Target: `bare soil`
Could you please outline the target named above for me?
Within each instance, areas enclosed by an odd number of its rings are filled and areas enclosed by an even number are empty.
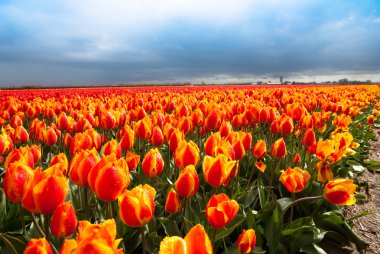
[[[358,253],[375,254],[380,253],[380,174],[366,169],[363,174],[358,177],[360,181],[364,181],[368,183],[369,190],[369,194],[365,200],[361,200],[352,206],[344,208],[345,218],[350,218],[364,211],[370,211],[374,213],[355,220],[353,228],[369,245],[367,249],[360,252],[353,247],[347,249],[343,249],[329,253],[349,253],[354,254]],[[371,149],[369,153],[369,160],[380,161],[380,130],[375,130],[377,137],[377,141],[371,141]],[[362,194],[366,194],[364,189]]]

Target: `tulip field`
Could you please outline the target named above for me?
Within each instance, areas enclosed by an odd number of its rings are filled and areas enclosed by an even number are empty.
[[[356,178],[372,163],[368,160],[369,140],[376,138],[373,129],[380,123],[380,85],[345,86],[335,85],[253,86],[226,86],[117,87],[105,88],[72,88],[13,90],[0,90],[0,253],[119,253],[188,253],[325,253],[326,242],[341,246],[353,245],[360,250],[367,248],[367,243],[351,229],[356,218],[367,215],[363,212],[352,218],[344,218],[342,206],[356,205],[356,201],[365,198],[365,184]]]

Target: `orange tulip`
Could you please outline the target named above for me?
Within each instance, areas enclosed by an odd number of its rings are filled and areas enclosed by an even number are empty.
[[[56,155],[51,159],[49,166],[51,167],[55,165],[59,166],[60,170],[62,171],[63,175],[66,175],[68,171],[69,165],[68,160],[65,154],[64,153],[60,153]]]
[[[127,152],[125,157],[128,167],[129,171],[132,171],[136,169],[140,161],[140,156],[134,153],[128,152]]]
[[[200,157],[199,153],[200,153],[198,146],[192,141],[186,142],[188,141],[184,141],[180,142],[177,148],[174,153],[174,157],[176,165],[181,169],[182,169],[189,165],[193,165],[196,166],[196,164],[200,161]]]
[[[332,180],[333,178],[333,173],[329,165],[323,161],[321,161],[317,163],[315,167],[318,172],[318,174],[317,178],[319,182],[324,183],[325,183]]]
[[[77,224],[77,219],[75,211],[70,201],[61,204],[57,206],[57,207],[54,211],[51,220],[51,225],[50,223],[51,233],[56,237],[65,237],[73,234],[76,228]]]
[[[256,159],[261,158],[265,156],[267,152],[266,142],[263,140],[258,140],[253,147],[252,152],[252,154]]]
[[[181,212],[182,205],[178,195],[176,191],[172,188],[171,188],[167,196],[166,202],[165,205],[165,210],[166,212],[174,214],[179,212],[180,210]]]
[[[305,170],[301,170],[299,167],[291,168],[289,167],[286,171],[282,171],[281,175],[280,176],[280,181],[282,182],[289,192],[293,193],[297,193],[302,191],[305,187],[310,177],[309,173]]]
[[[221,140],[221,136],[219,132],[215,132],[217,133],[212,133],[209,138],[205,141],[204,146],[204,150],[206,154],[206,155],[213,156],[215,155],[215,151],[216,147],[220,144]]]
[[[192,113],[191,117],[192,119],[193,124],[194,126],[198,126],[198,127],[203,125],[204,123],[204,115],[202,111],[198,108],[196,108]]]
[[[213,186],[227,185],[230,175],[236,164],[236,161],[230,161],[226,155],[222,154],[218,154],[215,158],[210,156],[205,156],[203,162],[202,166],[203,168],[204,177],[207,183]]]
[[[119,208],[119,213],[122,221],[127,225],[131,227],[140,227],[148,224],[154,215],[155,208],[154,204],[154,200],[156,193],[155,189],[149,185],[139,185],[131,190],[127,190],[118,198]]]
[[[95,193],[99,199],[106,201],[113,201],[117,199],[121,194],[128,186],[130,182],[129,172],[127,164],[124,158],[117,159],[115,155],[111,153],[111,155],[103,157],[97,164],[93,166],[89,173],[88,178],[88,182],[90,187]]]
[[[34,145],[34,144],[29,147],[29,151],[33,154],[34,162],[35,164],[39,162],[41,158],[42,154],[41,147],[37,145]]]
[[[167,123],[164,125],[163,132],[165,142],[169,142],[170,139],[172,134],[173,133],[175,129],[170,123]]]
[[[142,167],[144,174],[150,177],[154,177],[159,176],[162,172],[164,168],[164,162],[162,157],[157,147],[149,151],[145,156],[142,162]]]
[[[179,176],[175,183],[175,186],[178,193],[181,197],[186,198],[193,196],[196,194],[199,188],[199,177],[195,169],[194,165],[189,165],[186,167],[181,171]]]
[[[24,186],[25,191],[22,199],[22,203],[25,208],[30,211],[36,213],[41,213],[47,215],[53,213],[56,208],[59,204],[63,203],[66,197],[68,189],[68,182],[67,178],[63,175],[61,170],[54,166],[49,168],[42,172],[40,168],[35,169],[32,176],[26,183],[25,188]]]
[[[51,247],[47,240],[45,238],[41,238],[39,239],[31,239],[28,243],[23,253],[26,254],[53,254]]]
[[[213,254],[213,247],[211,242],[209,238],[202,225],[198,224],[191,228],[183,240],[181,237],[175,236],[169,237],[165,237],[160,244],[159,254]]]
[[[205,119],[204,124],[205,127],[207,131],[214,131],[219,130],[220,127],[222,122],[222,118],[221,114],[219,110],[213,110],[213,111],[209,113]]]
[[[270,150],[272,156],[276,158],[284,158],[287,152],[286,147],[286,146],[285,142],[283,138],[281,138],[277,140],[272,144],[272,146]]]
[[[59,129],[63,131],[68,131],[70,127],[71,124],[70,123],[68,118],[64,112],[61,112],[56,119],[56,123]]]
[[[223,121],[219,129],[220,136],[223,137],[227,137],[233,130],[233,128],[230,122]]]
[[[5,133],[1,133],[0,136],[0,155],[7,154],[13,149],[13,142],[11,138]]]
[[[22,126],[23,122],[23,121],[20,117],[19,115],[14,115],[10,120],[10,125],[12,128],[16,128],[18,126]]]
[[[354,196],[354,193],[357,187],[357,185],[353,184],[353,180],[347,179],[335,179],[330,181],[329,181],[326,185],[323,191],[323,194],[325,198],[329,203],[340,206],[348,205],[352,205],[355,204],[356,200]]]
[[[34,168],[34,157],[32,153],[28,147],[20,147],[20,148],[12,150],[8,155],[4,164],[4,165],[6,169],[13,163],[18,161],[23,163],[23,164],[27,165],[32,168]]]
[[[173,152],[176,150],[180,142],[184,140],[185,139],[184,136],[183,132],[182,132],[178,129],[174,129],[174,131],[172,133],[168,142],[170,150]]]
[[[22,126],[17,126],[15,129],[14,138],[14,142],[17,144],[21,144],[26,143],[29,139],[29,134],[26,129]]]
[[[56,144],[57,140],[58,140],[58,136],[56,132],[53,127],[49,127],[46,131],[44,135],[44,143],[49,146],[51,146],[55,144]]]
[[[13,162],[7,169],[4,176],[3,185],[5,193],[9,200],[14,203],[21,203],[22,197],[24,193],[25,189],[25,183],[31,178],[33,174],[33,170],[27,165],[21,162]]]
[[[315,145],[316,139],[314,129],[310,128],[306,130],[302,137],[302,143],[305,147],[309,147],[313,145],[314,143]]]
[[[256,237],[255,230],[251,229],[247,229],[249,230],[243,230],[243,231],[239,236],[236,243],[237,248],[239,253],[245,254],[246,253],[250,253],[254,250],[256,243]]]
[[[292,161],[292,162],[297,164],[298,163],[301,161],[301,157],[300,157],[299,153],[296,153],[293,158]]]
[[[66,133],[63,140],[63,146],[66,147],[70,147],[71,141],[73,140],[72,136],[68,133]]]
[[[210,225],[214,228],[221,228],[225,226],[230,223],[235,216],[239,210],[239,204],[235,200],[231,200],[226,194],[222,193],[218,195],[213,195],[208,202],[206,206],[206,217]]]
[[[133,148],[135,140],[135,136],[134,132],[129,126],[125,126],[123,130],[124,130],[124,134],[122,138],[121,137],[120,145],[123,150],[129,150]]]
[[[97,164],[100,160],[100,157],[97,152],[94,148],[90,150],[82,150],[75,154],[71,160],[70,165],[69,172],[69,176],[70,178],[76,185],[84,187],[88,187],[88,175],[92,167]]]
[[[138,121],[135,125],[135,133],[140,139],[147,140],[151,137],[152,133],[152,128],[153,128],[151,119],[149,116],[145,116],[143,119]]]
[[[184,117],[180,118],[177,124],[177,128],[185,134],[185,135],[193,131],[194,129],[192,121],[190,117]]]
[[[261,171],[263,173],[265,172],[266,166],[266,165],[261,159],[257,159],[255,163],[255,167]]]
[[[281,118],[280,125],[280,129],[282,134],[285,135],[289,135],[293,132],[294,128],[294,126],[293,119],[290,117],[286,115],[283,115]]]
[[[119,143],[114,139],[113,139],[104,144],[101,150],[101,154],[102,152],[103,156],[114,154],[118,160],[121,156],[121,147]]]
[[[116,249],[122,239],[116,239],[116,224],[114,220],[107,220],[102,223],[98,224],[92,224],[87,221],[80,221],[78,225],[78,229],[77,240],[73,239],[66,239],[60,251],[60,254],[65,254],[69,253],[82,254],[90,253],[103,254],[121,254],[123,253],[122,249]]]
[[[164,137],[161,128],[159,126],[155,126],[152,131],[152,135],[150,139],[150,143],[154,146],[158,147],[159,146],[164,142]]]

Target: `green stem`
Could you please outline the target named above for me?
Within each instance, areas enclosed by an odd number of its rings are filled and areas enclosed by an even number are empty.
[[[84,187],[83,196],[84,207],[83,207],[86,213],[88,213],[88,188],[86,187]]]
[[[294,205],[292,205],[290,209],[291,209],[290,212],[290,228],[292,228],[293,218],[294,209]],[[295,200],[295,193],[293,193],[291,194],[292,202],[292,204]],[[293,247],[294,249],[293,242],[294,242],[292,238],[291,243],[291,253],[293,253]]]
[[[45,235],[43,231],[37,221],[33,212],[31,212],[31,214],[32,220],[38,232],[42,238],[45,238]]]
[[[276,158],[273,159],[273,164],[271,168],[271,172],[269,184],[269,189],[273,188],[272,187],[273,180],[275,172],[276,162]]]
[[[295,199],[292,203],[285,207],[284,211],[283,212],[283,216],[287,211],[287,210],[296,204],[297,204],[304,201],[308,201],[315,200],[319,199],[324,198],[321,194],[320,196],[315,196],[300,198],[296,200]]]
[[[20,215],[22,226],[22,235],[25,236],[26,234],[25,220],[24,216],[24,212],[22,204],[20,202],[19,206],[20,210]]]
[[[213,228],[213,234],[212,241],[212,245],[216,244],[215,243],[215,241],[217,230],[216,228]]]
[[[45,215],[44,218],[44,228],[45,232],[46,240],[50,242],[51,237],[50,234],[50,217],[49,215]]]
[[[112,218],[111,211],[111,205],[110,201],[106,201],[106,219],[110,219]]]
[[[143,254],[146,254],[146,241],[145,236],[144,227],[141,227],[140,230],[142,238],[142,244],[143,250]]]
[[[182,216],[182,220],[181,231],[185,237],[185,231],[184,233],[185,226],[184,228],[185,222],[185,217],[186,213],[187,203],[188,198],[185,198],[184,200],[184,204]]]

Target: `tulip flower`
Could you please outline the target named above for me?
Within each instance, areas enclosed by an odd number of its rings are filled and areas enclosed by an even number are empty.
[[[145,156],[142,162],[142,167],[144,174],[150,177],[154,177],[159,176],[162,172],[164,168],[164,162],[162,157],[157,147],[149,151]]]
[[[76,228],[77,224],[77,219],[75,211],[70,201],[61,204],[57,206],[53,213],[50,226],[51,232],[55,237],[65,237],[73,234]]]
[[[154,146],[158,147],[159,146],[164,142],[164,137],[161,128],[159,126],[155,126],[152,131],[152,135],[150,139],[150,143]]]
[[[152,133],[152,128],[153,128],[151,119],[149,116],[145,116],[143,119],[138,121],[135,125],[135,132],[136,136],[140,138],[140,139],[147,140],[151,137]]]
[[[192,120],[194,126],[198,126],[198,127],[203,125],[204,121],[204,115],[202,111],[198,108],[194,109],[191,116]]]
[[[117,199],[121,194],[128,186],[130,182],[129,172],[127,164],[124,158],[117,159],[115,155],[111,153],[111,155],[103,157],[97,164],[93,166],[88,175],[88,182],[90,187],[95,193],[99,199],[106,201],[113,201]]]
[[[253,229],[249,229],[247,230],[243,230],[243,231],[239,236],[237,242],[236,240],[236,245],[239,253],[245,254],[246,253],[251,253],[255,247],[256,243],[256,235],[254,230]]]
[[[155,208],[154,204],[154,200],[156,193],[155,189],[149,185],[139,185],[131,190],[127,190],[123,192],[118,199],[119,207],[119,212],[122,222],[131,227],[140,227],[148,224],[154,215]]]
[[[56,144],[57,140],[58,140],[58,136],[56,132],[53,127],[49,127],[46,131],[44,135],[44,143],[49,146],[51,146],[55,144]]]
[[[173,152],[176,150],[180,142],[184,140],[185,139],[184,136],[183,132],[182,132],[178,129],[174,129],[174,131],[172,133],[168,142],[170,150]]]
[[[222,193],[218,195],[213,195],[208,202],[206,206],[206,217],[210,225],[214,228],[220,229],[230,223],[235,216],[239,210],[239,204],[235,200],[231,200],[226,194]]]
[[[287,152],[286,145],[283,138],[281,138],[277,140],[272,144],[272,146],[270,150],[271,155],[276,158],[284,158]]]
[[[256,159],[261,158],[265,156],[267,152],[266,143],[264,140],[258,140],[253,147],[252,152],[252,154]]]
[[[294,128],[294,126],[293,119],[290,117],[286,115],[284,115],[281,117],[280,124],[280,130],[283,135],[289,135],[293,132]]]
[[[215,158],[210,156],[205,156],[203,162],[202,166],[203,168],[204,177],[207,183],[213,186],[216,186],[225,185],[228,183],[229,177],[236,164],[236,161],[230,161],[226,155],[222,154],[218,154]]]
[[[129,171],[132,171],[136,169],[140,161],[140,156],[134,153],[128,152],[127,151],[125,159],[127,163]]]
[[[6,195],[10,201],[17,204],[21,202],[23,195],[25,191],[25,184],[33,175],[33,170],[27,165],[22,162],[13,162],[7,169],[4,176],[3,184],[4,190]]]
[[[41,213],[45,215],[49,215],[54,212],[54,211],[59,204],[63,203],[66,197],[68,189],[68,179],[63,175],[61,170],[54,166],[49,168],[42,172],[40,168],[35,169],[31,178],[26,182],[25,189],[22,199],[22,203],[25,208],[30,211],[34,213]]]
[[[347,179],[336,179],[329,181],[326,185],[323,191],[323,195],[324,197],[329,203],[340,206],[351,205],[355,204],[356,200],[354,196],[354,193],[357,187],[357,185],[353,184],[353,180]]]
[[[199,177],[195,169],[194,165],[189,165],[181,171],[179,176],[175,183],[175,186],[178,193],[181,197],[186,198],[194,196],[197,192],[199,188]]]
[[[69,172],[69,176],[70,178],[73,182],[74,183],[79,186],[86,187],[88,186],[88,175],[93,166],[97,164],[100,160],[100,157],[97,152],[94,148],[90,150],[82,150],[75,154],[71,160],[70,165]]]
[[[18,126],[15,128],[14,139],[14,143],[18,144],[22,144],[27,142],[29,139],[29,134],[26,129],[22,126]]]
[[[300,157],[299,153],[296,153],[293,158],[292,161],[292,162],[297,164],[298,163],[301,161],[301,157]]]
[[[39,239],[31,239],[28,243],[23,253],[26,254],[53,254],[51,247],[47,240],[45,238],[41,238]]]
[[[214,110],[208,114],[205,119],[204,124],[205,127],[207,131],[214,131],[219,130],[220,126],[221,126],[222,120],[221,112],[218,110]]]
[[[4,164],[4,165],[6,169],[13,163],[18,161],[23,163],[23,164],[27,165],[32,168],[34,168],[34,158],[33,154],[29,148],[30,147],[20,147],[20,148],[12,150],[8,155]]]
[[[111,140],[104,144],[101,150],[101,153],[106,156],[112,154],[114,154],[118,160],[121,156],[121,147],[119,143],[114,139]]]
[[[198,146],[192,141],[186,142],[188,141],[184,141],[180,142],[177,148],[174,153],[174,157],[176,165],[181,169],[182,169],[189,165],[193,165],[196,166],[196,164],[200,161],[200,157],[199,153],[200,153]]]
[[[185,135],[193,131],[194,128],[193,125],[192,121],[190,117],[183,117],[181,118],[180,118],[177,124],[177,128],[185,134]]]
[[[166,212],[174,214],[179,212],[180,210],[181,212],[182,205],[177,193],[173,188],[171,188],[167,196],[167,198],[165,204],[165,210]]]
[[[122,129],[124,130],[124,134],[122,138],[121,137],[120,145],[122,150],[129,150],[133,148],[135,140],[135,136],[134,131],[128,126],[126,126]]]
[[[314,129],[310,128],[306,130],[302,137],[302,143],[305,147],[309,147],[313,145],[314,143],[315,145],[316,139]]]
[[[13,142],[11,138],[5,133],[1,133],[0,136],[0,155],[7,154],[13,149]]]
[[[29,147],[29,151],[33,154],[34,162],[34,164],[38,163],[40,161],[42,154],[41,147],[37,145],[34,144]]]
[[[166,237],[161,241],[160,246],[159,254],[213,254],[213,247],[211,242],[209,238],[202,225],[198,224],[191,228],[190,230],[186,235],[184,239],[178,236]]]
[[[333,173],[329,165],[323,161],[321,161],[317,163],[315,167],[318,172],[318,174],[317,178],[319,182],[324,183],[325,183],[332,180],[333,178]]]
[[[217,133],[212,133],[209,138],[205,141],[204,146],[204,150],[206,154],[207,155],[211,156],[215,156],[215,151],[216,147],[220,144],[221,140],[221,136],[219,132],[215,132]]]
[[[115,221],[110,219],[103,222],[99,224],[92,224],[87,221],[79,221],[78,228],[77,239],[66,239],[62,247],[60,252],[61,254],[72,253],[77,253],[81,254],[90,253],[115,254],[119,254],[123,253],[122,249],[116,249],[120,242],[120,239],[116,239],[116,225]]]
[[[69,165],[68,160],[65,154],[64,153],[60,153],[56,155],[51,159],[49,166],[52,167],[54,165],[58,165],[61,170],[64,176],[65,175],[67,174]]]
[[[282,182],[289,192],[293,193],[297,193],[302,191],[305,187],[310,177],[309,173],[305,170],[301,170],[299,167],[291,168],[290,167],[286,170],[282,172],[280,176],[280,181]]]

